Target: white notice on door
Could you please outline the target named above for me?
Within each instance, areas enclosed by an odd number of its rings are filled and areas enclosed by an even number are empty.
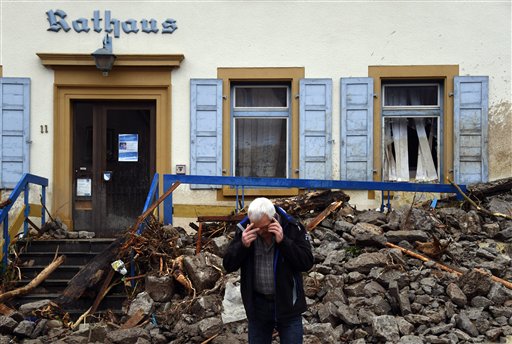
[[[77,179],[76,190],[76,195],[82,197],[86,197],[91,196],[91,192],[92,188],[91,187],[92,183],[90,178],[79,178]]]
[[[118,138],[119,142],[118,161],[121,162],[138,162],[138,134],[119,134]]]

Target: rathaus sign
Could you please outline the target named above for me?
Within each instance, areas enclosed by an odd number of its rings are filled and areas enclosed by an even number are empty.
[[[121,30],[125,33],[137,33],[141,31],[145,33],[158,33],[160,30],[159,26],[161,26],[161,34],[172,33],[177,29],[176,20],[168,18],[159,24],[156,19],[142,19],[138,21],[134,19],[120,20],[112,17],[110,10],[105,10],[102,18],[99,10],[94,10],[92,18],[89,19],[82,17],[71,21],[71,26],[66,19],[67,13],[62,10],[58,9],[56,10],[50,10],[46,12],[47,18],[49,25],[48,31],[58,32],[62,29],[66,32],[70,31],[72,26],[75,32],[89,32],[92,26],[94,31],[100,33],[103,29],[107,33],[113,33],[114,37],[119,38]]]

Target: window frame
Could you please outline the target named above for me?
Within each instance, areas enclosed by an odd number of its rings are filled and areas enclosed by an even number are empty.
[[[442,98],[444,102],[441,107],[443,111],[442,116],[442,127],[443,131],[442,136],[443,144],[441,148],[443,166],[441,170],[442,182],[445,182],[445,178],[451,178],[453,181],[454,153],[454,144],[453,140],[454,134],[454,103],[452,95],[454,88],[454,77],[459,75],[459,65],[431,65],[381,66],[368,66],[368,76],[374,79],[374,126],[373,130],[374,144],[373,156],[374,166],[374,181],[382,181],[382,170],[381,159],[382,143],[381,138],[382,134],[381,111],[381,83],[384,80],[388,81],[393,80],[400,81],[413,80],[430,80],[435,79],[443,81],[444,87],[442,94]],[[369,199],[375,199],[375,191],[369,191]]]
[[[289,178],[298,178],[299,174],[299,99],[296,95],[299,95],[299,80],[305,77],[305,71],[304,67],[219,67],[217,70],[217,78],[222,80],[224,93],[223,112],[223,146],[222,165],[223,175],[229,176],[232,175],[231,141],[233,141],[231,111],[232,98],[231,89],[231,84],[258,83],[273,84],[280,84],[287,83],[290,85],[289,102],[289,139],[290,143],[289,164]],[[296,188],[288,188],[284,189],[274,188],[263,188],[259,189],[244,189],[245,196],[265,196],[269,197],[292,196],[298,195],[300,189]],[[231,196],[236,196],[236,190],[228,186],[225,186],[217,192],[217,198],[219,201],[226,200],[232,200]]]
[[[384,171],[385,147],[384,143],[385,139],[385,120],[393,118],[438,118],[437,139],[437,145],[436,149],[437,153],[437,170],[438,182],[442,181],[444,177],[443,169],[444,165],[442,148],[444,145],[444,135],[443,106],[445,102],[442,96],[444,93],[444,84],[443,80],[431,78],[433,79],[426,79],[424,83],[417,80],[407,79],[402,82],[392,81],[385,79],[381,79],[381,91],[382,97],[381,112],[381,138],[380,161],[382,168],[382,177],[383,181]],[[385,88],[390,85],[397,86],[437,85],[438,95],[438,106],[384,106],[385,93]]]

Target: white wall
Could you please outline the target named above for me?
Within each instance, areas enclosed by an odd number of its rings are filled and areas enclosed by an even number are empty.
[[[73,29],[67,33],[47,31],[46,11],[60,9],[68,14],[68,23],[80,17],[91,18],[94,10],[112,10],[112,16],[120,20],[154,18],[159,22],[171,17],[177,21],[178,30],[171,34],[121,33],[120,38],[113,38],[114,54],[184,54],[185,58],[180,68],[172,73],[172,166],[184,163],[189,167],[189,135],[189,78],[215,78],[219,67],[265,67],[304,66],[308,78],[333,78],[333,138],[339,137],[339,78],[343,76],[367,76],[368,65],[415,65],[460,64],[460,75],[488,75],[490,79],[490,121],[512,129],[510,111],[511,79],[511,1],[495,2],[457,1],[391,2],[379,1],[367,2],[221,1],[215,2],[197,1],[193,2],[151,1],[64,1],[24,2],[3,0],[1,7],[1,42],[0,63],[3,67],[3,76],[16,77],[30,77],[32,81],[32,124],[31,172],[45,176],[52,176],[53,82],[53,71],[42,66],[36,52],[65,53],[90,53],[100,47],[105,32],[76,33]],[[500,164],[490,156],[491,176],[512,175],[512,164]],[[333,148],[334,176],[339,175],[339,139]],[[499,153],[506,153],[511,148],[506,139],[496,142]],[[40,124],[49,126],[50,134],[40,134]],[[213,201],[211,192],[208,197]]]

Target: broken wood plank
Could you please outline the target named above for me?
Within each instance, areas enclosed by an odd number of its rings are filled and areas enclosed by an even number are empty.
[[[418,158],[416,179],[424,181],[433,181],[438,179],[437,173],[432,155],[430,148],[429,142],[427,137],[424,123],[424,119],[419,119],[415,119],[416,130],[419,142],[418,153]],[[418,173],[421,176],[418,179]]]
[[[246,215],[247,214],[235,214],[237,215],[217,216],[199,216],[197,219],[198,222],[238,222],[242,220]]]
[[[307,226],[307,231],[311,231],[317,227],[323,220],[333,212],[339,208],[343,203],[343,201],[337,201],[339,202],[334,202],[329,205],[329,206],[310,222]]]
[[[65,261],[65,256],[60,256],[52,261],[49,265],[42,270],[37,276],[26,285],[20,288],[15,289],[7,292],[0,295],[0,302],[15,297],[21,296],[26,294],[39,285]]]
[[[120,326],[120,329],[127,329],[132,328],[138,325],[145,317],[144,311],[142,309],[138,309],[124,324]]]
[[[106,294],[106,292],[105,292],[109,286],[110,282],[111,282],[115,272],[114,269],[111,269],[108,274],[102,285],[102,286],[93,304],[91,307],[91,312],[89,313],[93,314],[95,313],[100,303]]]
[[[409,170],[408,147],[408,134],[407,129],[408,119],[399,119],[396,121],[392,122],[393,136],[394,145],[395,151],[396,169],[397,181],[410,181]]]

